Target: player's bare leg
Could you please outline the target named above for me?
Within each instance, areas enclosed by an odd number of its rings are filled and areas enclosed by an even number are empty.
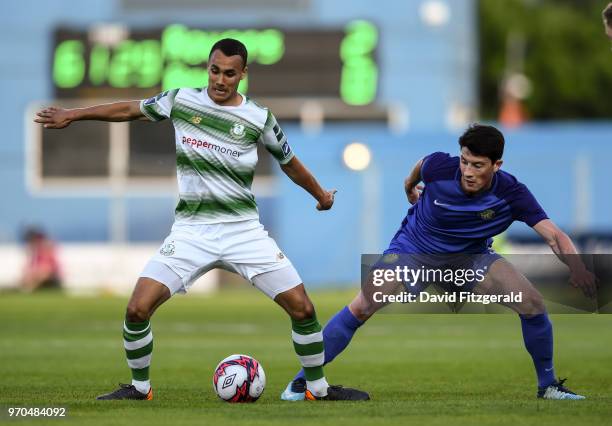
[[[136,322],[149,320],[157,308],[171,297],[168,287],[161,283],[151,278],[144,277],[140,277],[133,291],[126,310],[126,321]]]
[[[329,386],[323,371],[323,365],[325,361],[325,354],[321,327],[316,317],[315,309],[302,284],[293,288],[277,295],[274,300],[290,315],[292,323],[292,337],[294,348],[303,368],[304,376],[301,382],[301,397],[290,400],[300,400],[305,398],[312,400],[320,399],[333,400],[369,400],[368,394],[358,390],[336,386]]]
[[[546,313],[546,310],[541,293],[531,284],[531,282],[524,276],[510,263],[502,258],[495,261],[490,267],[484,281],[476,286],[475,292],[480,294],[503,295],[520,292],[522,295],[522,302],[504,303],[503,305],[508,307],[523,316],[533,316]]]
[[[548,317],[542,296],[529,280],[520,273],[514,266],[504,259],[498,259],[491,266],[485,280],[475,288],[475,292],[482,294],[507,295],[511,293],[522,293],[522,301],[513,303],[503,303],[508,307],[517,312],[520,316],[525,347],[532,357],[538,380],[538,398],[576,400],[585,398],[584,396],[578,395],[563,386],[564,380],[556,380],[553,365],[553,336],[552,325]]]
[[[348,308],[354,317],[363,324],[379,310],[388,305],[388,302],[377,301],[377,298],[373,295],[376,293],[381,293],[384,295],[392,295],[397,293],[399,289],[403,288],[401,283],[393,281],[386,281],[382,286],[376,286],[372,285],[373,279],[372,273],[367,278],[366,282],[355,297],[348,306]]]
[[[157,281],[150,278],[141,277],[137,282],[127,306],[123,331],[124,345],[128,364],[132,372],[132,382],[129,386],[121,384],[118,390],[100,396],[96,399],[103,400],[130,399],[143,399],[148,400],[152,399],[152,391],[149,379],[149,369],[153,346],[153,336],[149,320],[157,308],[171,297],[168,287]]]
[[[311,318],[315,316],[314,306],[306,293],[304,285],[300,283],[300,285],[281,293],[276,296],[274,300],[278,304],[286,311],[293,320],[302,320]]]

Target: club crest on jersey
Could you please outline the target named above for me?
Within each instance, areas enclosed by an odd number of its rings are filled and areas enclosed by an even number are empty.
[[[282,252],[278,252],[277,255],[277,260],[279,260],[279,261],[285,258],[284,254]]]
[[[246,133],[246,129],[245,126],[239,123],[234,123],[230,130],[230,134],[236,139],[240,139],[244,137]]]
[[[200,124],[202,117],[198,116],[192,116],[190,120],[192,124]]]
[[[494,218],[495,216],[495,211],[491,209],[487,209],[479,213],[479,216],[484,220],[490,220]]]
[[[165,256],[170,256],[174,254],[175,250],[175,248],[174,241],[173,241],[166,243],[160,250],[160,254],[164,255]]]

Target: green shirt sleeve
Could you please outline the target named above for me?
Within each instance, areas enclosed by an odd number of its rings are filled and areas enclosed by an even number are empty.
[[[141,100],[140,105],[140,109],[143,114],[152,121],[160,121],[170,117],[175,98],[179,90],[178,88],[160,93],[153,97]]]
[[[259,140],[264,144],[265,147],[280,164],[286,164],[295,156],[290,146],[284,133],[280,127],[273,114],[268,110],[268,116],[262,133]]]

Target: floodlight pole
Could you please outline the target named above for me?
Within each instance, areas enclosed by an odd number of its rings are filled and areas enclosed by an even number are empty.
[[[380,243],[379,239],[380,235],[381,212],[381,199],[380,192],[382,187],[381,180],[381,174],[376,163],[373,160],[368,167],[360,173],[362,181],[362,203],[361,212],[362,242],[361,253],[378,253],[380,250]]]
[[[110,187],[109,228],[110,239],[113,243],[118,244],[127,242],[127,211],[125,195],[128,172],[129,156],[129,124],[124,122],[111,122],[109,134],[110,141],[109,158],[109,181]]]
[[[591,176],[590,163],[588,155],[584,153],[580,153],[575,157],[574,164],[574,183],[575,187],[574,192],[574,232],[584,232],[591,224],[591,195],[592,181]]]

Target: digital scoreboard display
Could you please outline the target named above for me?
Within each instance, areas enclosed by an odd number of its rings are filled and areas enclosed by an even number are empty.
[[[206,67],[210,49],[217,40],[228,37],[240,39],[249,51],[248,76],[241,84],[240,90],[253,96],[288,98],[337,98],[349,105],[369,105],[376,99],[378,84],[378,67],[376,59],[379,32],[373,24],[361,20],[351,22],[343,28],[327,29],[289,30],[271,27],[226,30],[193,28],[178,24],[152,29],[131,29],[115,25],[93,27],[87,30],[77,30],[66,27],[57,28],[54,35],[51,72],[55,95],[57,99],[91,98],[144,98],[161,91],[179,87],[204,87],[208,80]]]

